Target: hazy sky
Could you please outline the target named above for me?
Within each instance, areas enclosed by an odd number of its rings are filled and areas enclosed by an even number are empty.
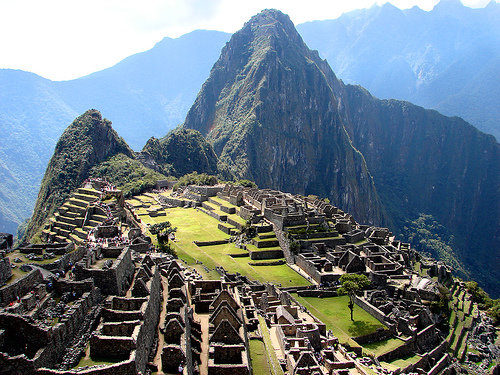
[[[0,0],[0,68],[10,68],[26,70],[54,80],[60,80],[76,78],[113,65],[127,56],[150,48],[165,36],[176,37],[196,29],[208,29],[233,32],[241,28],[251,16],[266,8],[275,8],[287,13],[295,24],[321,19],[333,19],[350,10],[369,7],[375,4],[382,4],[387,1],[375,0],[247,0],[243,1],[237,0]],[[438,0],[394,0],[390,2],[403,10],[416,5],[425,10],[431,10]],[[461,0],[466,5],[472,7],[484,7],[489,0]]]

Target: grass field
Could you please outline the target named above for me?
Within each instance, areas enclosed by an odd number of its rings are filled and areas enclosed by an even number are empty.
[[[215,276],[211,272],[217,266],[221,266],[229,272],[233,273],[238,272],[251,278],[263,282],[271,282],[285,286],[301,286],[310,285],[310,283],[286,264],[273,266],[252,266],[247,263],[251,262],[250,257],[232,258],[227,254],[238,254],[244,252],[232,243],[220,245],[198,247],[192,241],[211,241],[227,239],[230,237],[217,228],[219,221],[195,209],[173,208],[167,210],[167,216],[148,218],[155,222],[169,221],[173,226],[178,228],[176,234],[176,241],[172,243],[179,257],[184,260],[190,265],[196,265],[197,271],[204,270],[204,266],[209,268],[211,277]],[[195,261],[201,261],[203,266],[197,265]]]
[[[265,348],[268,366],[269,366],[270,374],[275,375],[284,375],[280,365],[275,352],[271,339],[269,330],[267,326],[263,317],[259,315],[259,324],[263,339]],[[262,374],[258,372],[254,368],[254,374]]]
[[[254,374],[268,375],[272,374],[271,369],[268,362],[268,356],[263,342],[259,340],[249,340],[250,357]]]
[[[399,368],[405,368],[411,364],[414,364],[418,362],[422,357],[418,355],[413,355],[415,356],[410,356],[399,359],[394,360],[390,362],[381,362],[382,365],[386,368],[393,371]]]
[[[379,356],[392,350],[395,349],[404,344],[402,340],[395,338],[388,338],[390,339],[383,340],[369,344],[363,345],[364,350],[369,353],[375,356]]]
[[[293,297],[310,311],[314,315],[326,324],[327,328],[331,330],[334,335],[339,338],[340,342],[347,342],[353,337],[364,335],[374,332],[379,328],[385,328],[385,326],[358,306],[354,305],[354,322],[350,320],[350,311],[348,307],[348,296],[332,297],[327,298],[301,297],[297,294],[293,293]]]

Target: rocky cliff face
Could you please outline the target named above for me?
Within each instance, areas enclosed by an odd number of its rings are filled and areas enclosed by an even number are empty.
[[[395,224],[395,229],[400,232],[408,220],[413,220],[421,214],[431,214],[454,235],[455,255],[478,281],[490,292],[498,291],[498,281],[500,277],[500,268],[491,266],[500,262],[500,147],[493,136],[482,133],[458,117],[449,118],[431,110],[427,110],[407,102],[392,100],[377,100],[361,87],[348,85],[343,92],[345,106],[344,121],[355,147],[362,152],[382,200]]]
[[[99,111],[95,110],[89,110],[77,118],[73,122],[64,132],[57,143],[54,153],[49,163],[41,184],[33,215],[28,225],[25,235],[25,239],[29,239],[43,223],[45,219],[51,215],[55,209],[61,205],[68,196],[70,192],[79,186],[88,177],[91,168],[114,155],[121,153],[133,158],[133,152],[124,141],[113,129],[110,121],[103,119]]]
[[[287,16],[276,10],[265,10],[246,23],[242,30],[234,34],[230,41],[224,48],[186,118],[184,127],[199,130],[213,146],[216,153],[238,177],[254,180],[261,188],[272,188],[304,194],[315,194],[329,198],[335,204],[352,213],[359,221],[380,224],[384,222],[384,216],[374,184],[361,154],[352,145],[336,106],[339,98],[334,95],[332,85],[340,85],[327,63],[305,45]]]

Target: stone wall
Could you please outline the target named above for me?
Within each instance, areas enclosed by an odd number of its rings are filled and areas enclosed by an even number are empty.
[[[206,246],[212,246],[217,245],[230,243],[228,239],[225,240],[221,240],[207,241],[193,241],[194,244],[199,247]]]
[[[92,279],[89,279],[80,281],[76,281],[64,279],[53,280],[54,289],[57,293],[62,295],[67,292],[74,292],[79,295],[82,295],[83,293],[90,292],[94,289],[94,283]]]
[[[39,266],[50,271],[61,270],[65,270],[69,269],[73,265],[74,265],[82,259],[86,254],[88,250],[84,247],[79,247],[71,252],[65,254],[60,258],[52,263],[43,264],[39,264],[33,263],[33,265]]]
[[[159,200],[162,205],[166,205],[174,207],[182,207],[189,206],[191,205],[191,201],[169,197],[167,197],[163,195],[158,195]]]
[[[90,354],[92,358],[108,358],[116,360],[125,360],[129,358],[130,352],[136,348],[136,344],[133,337],[113,336],[98,335],[94,334],[90,340]]]
[[[12,353],[20,352],[25,354],[10,356],[0,353],[0,374],[21,374],[25,375],[33,373],[34,369],[42,367],[51,367],[55,365],[66,349],[68,344],[77,332],[85,317],[89,310],[94,304],[96,300],[96,291],[89,293],[84,293],[60,319],[59,323],[52,327],[43,329],[26,321],[24,318],[17,315],[5,314],[0,314],[0,326],[4,327],[8,329],[5,341]]]
[[[363,298],[361,298],[357,296],[355,296],[354,301],[357,305],[374,317],[380,322],[383,324],[388,324],[385,320],[385,314],[380,310],[371,304]]]
[[[415,344],[413,339],[411,339],[399,347],[396,348],[388,352],[383,354],[376,358],[380,361],[384,361],[389,362],[394,359],[399,358],[403,358],[410,355],[414,355],[415,353]]]
[[[232,225],[240,230],[242,230],[243,226],[243,225],[236,221],[228,217],[227,218],[227,223],[231,225]]]
[[[22,296],[32,290],[36,284],[43,281],[43,277],[41,271],[37,269],[34,269],[25,276],[15,281],[10,284],[0,288],[0,306],[7,306],[10,302],[15,301],[17,296]]]
[[[7,257],[2,257],[4,258],[0,258],[0,285],[1,285],[9,279],[12,275],[12,270],[9,258]]]
[[[135,351],[133,351],[129,359],[112,365],[94,367],[88,368],[90,369],[76,371],[76,370],[61,371],[50,369],[44,368],[37,370],[37,375],[137,375],[135,363]]]
[[[353,338],[358,344],[363,345],[364,345],[385,340],[393,336],[393,333],[389,330],[381,328],[380,328],[376,330],[376,331],[369,334],[364,335]]]
[[[251,260],[255,260],[274,259],[283,257],[283,252],[280,248],[280,250],[271,250],[251,251],[249,252]]]
[[[145,373],[147,363],[150,352],[152,349],[156,349],[153,345],[160,316],[162,290],[160,273],[158,267],[156,267],[154,275],[151,279],[150,288],[150,294],[145,312],[144,311],[143,321],[136,342],[137,347],[136,352],[136,367],[138,372]]]
[[[202,195],[209,197],[217,196],[217,192],[218,193],[223,191],[223,186],[204,186],[194,185],[190,185],[186,187],[189,191]]]
[[[124,295],[133,277],[135,266],[131,257],[131,251],[128,247],[123,249],[123,250],[110,269],[99,269],[85,268],[82,263],[78,263],[75,268],[75,275],[78,280],[83,280],[91,277],[94,281],[96,286],[100,288],[103,294],[112,295]]]

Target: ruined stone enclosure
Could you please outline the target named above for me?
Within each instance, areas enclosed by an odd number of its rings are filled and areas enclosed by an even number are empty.
[[[407,244],[397,240],[389,229],[359,224],[351,215],[320,199],[265,189],[256,189],[230,185],[184,187],[176,191],[169,189],[174,183],[161,183],[159,189],[124,200],[121,192],[101,181],[88,180],[49,220],[41,233],[46,243],[14,248],[6,237],[0,259],[0,374],[146,374],[155,373],[212,374],[294,374],[453,373],[453,357],[466,361],[474,359],[490,363],[498,353],[494,344],[494,329],[467,294],[461,282],[454,279],[448,266],[422,257]],[[353,297],[355,308],[354,321],[350,321],[345,297],[339,297],[340,277],[350,273],[367,275],[371,285]],[[167,220],[178,227],[168,242],[176,255],[158,252],[156,238],[149,231],[150,226]],[[451,314],[444,323],[435,307],[449,291]]]

